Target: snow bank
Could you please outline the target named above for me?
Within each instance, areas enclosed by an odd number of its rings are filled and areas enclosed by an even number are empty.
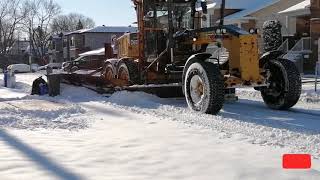
[[[26,73],[24,74],[17,74],[16,77],[16,82],[17,80],[16,87],[14,88],[7,88],[3,87],[3,78],[4,77],[0,76],[0,101],[6,101],[10,100],[21,99],[25,98],[29,96],[31,92],[32,86],[33,81],[37,78],[42,76],[41,74],[35,73]],[[45,78],[47,77],[43,76],[44,79],[47,79]]]
[[[320,144],[320,124],[319,120],[320,112],[304,109],[298,109],[293,112],[274,111],[267,108],[262,101],[249,100],[245,100],[232,104],[226,104],[219,116],[214,116],[197,113],[189,110],[186,106],[184,101],[171,99],[169,103],[165,100],[159,98],[155,96],[139,92],[120,92],[113,95],[107,102],[116,107],[138,113],[152,115],[159,119],[176,121],[195,126],[203,127],[226,133],[228,137],[238,134],[244,135],[249,143],[263,145],[283,147],[288,147],[293,153],[311,153],[315,158],[320,158],[320,154],[319,150]],[[254,90],[242,89],[239,93],[241,98],[256,99],[261,98],[260,93]],[[304,108],[308,107],[303,104]]]
[[[284,171],[281,167],[281,154],[293,152],[302,153],[311,153],[315,158],[319,158],[320,137],[319,104],[301,101],[292,111],[274,111],[266,108],[261,99],[259,92],[245,89],[239,91],[240,101],[233,104],[227,103],[219,116],[214,116],[197,113],[189,110],[186,105],[184,99],[162,99],[155,96],[139,92],[118,92],[107,98],[85,88],[62,85],[62,95],[53,98],[46,96],[28,96],[18,100],[12,100],[0,103],[0,157],[3,161],[0,165],[0,178],[5,179],[69,179],[63,175],[70,174],[75,175],[75,179],[116,179],[120,180],[139,179],[172,180],[176,179],[191,180],[208,180],[214,178],[219,180],[240,179],[320,179],[320,170],[319,160],[313,160],[313,169],[306,171]],[[17,78],[22,82],[26,84],[25,91],[35,77],[26,75]]]
[[[78,117],[76,117],[76,121],[74,116],[80,116],[85,113],[84,109],[77,105],[69,104],[59,104],[46,101],[38,100],[21,100],[17,101],[9,101],[0,103],[0,115],[1,113],[0,121],[0,127],[12,128],[21,129],[37,129],[41,128],[60,129],[66,129],[70,130],[77,129],[82,129],[88,127],[88,121]]]
[[[314,85],[310,84],[305,84],[307,85],[303,85],[303,88],[301,96],[299,101],[301,102],[308,103],[320,103],[320,87],[318,91],[319,92],[315,92],[314,87]],[[241,98],[252,98],[256,100],[259,99],[261,99],[261,94],[260,92],[255,90],[252,88],[246,88],[242,89],[237,89],[237,95]]]
[[[120,91],[122,92],[117,92],[112,95],[112,96],[108,98],[107,102],[108,102],[120,105],[127,106],[137,107],[144,108],[155,108],[159,107],[163,102],[164,104],[164,100],[153,95],[144,93],[142,92],[136,92]]]

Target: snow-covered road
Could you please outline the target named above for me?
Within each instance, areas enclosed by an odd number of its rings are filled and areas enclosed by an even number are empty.
[[[226,104],[223,110],[218,116],[214,116],[195,113],[187,109],[184,99],[161,99],[148,94],[140,93],[119,92],[108,98],[81,87],[62,85],[62,95],[56,98],[29,96],[30,84],[39,74],[27,74],[16,77],[19,82],[17,89],[11,90],[0,87],[0,179],[108,179],[112,180],[147,179],[188,179],[192,180],[221,179],[309,179],[320,179],[320,111],[319,94],[312,93],[309,86],[304,87],[305,91],[298,105],[291,112],[275,111],[266,108],[257,92],[249,90],[240,90],[240,102]],[[309,153],[313,155],[313,165],[311,170],[282,170],[282,158],[284,153]]]

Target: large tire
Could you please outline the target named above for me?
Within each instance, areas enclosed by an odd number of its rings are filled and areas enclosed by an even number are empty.
[[[111,63],[110,62],[106,62],[108,63],[105,63],[104,68],[103,66],[102,78],[103,79],[107,81],[111,81],[114,77],[115,79],[116,74],[115,69]]]
[[[73,66],[70,70],[71,73],[75,73],[74,72],[79,70],[80,69],[76,66]]]
[[[138,84],[139,82],[139,75],[140,75],[137,64],[134,61],[130,60],[123,60],[122,62],[121,60],[118,66],[117,74],[118,78],[119,79],[127,81],[129,85]]]
[[[269,61],[265,66],[265,70],[266,69],[270,71],[270,76],[268,79],[269,87],[261,90],[262,97],[266,105],[272,109],[279,110],[287,110],[295,105],[299,100],[301,93],[302,86],[301,77],[299,72],[297,68],[293,62],[285,59],[280,59],[276,60]]]
[[[222,108],[224,103],[224,82],[218,66],[209,62],[199,62],[199,61],[190,65],[187,70],[184,82],[184,90],[187,103],[189,107],[193,110],[204,113],[216,115]]]

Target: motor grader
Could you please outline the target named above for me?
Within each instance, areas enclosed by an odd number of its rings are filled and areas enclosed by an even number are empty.
[[[281,57],[281,52],[276,51],[266,52],[259,58],[258,45],[258,34],[250,33],[234,25],[224,25],[224,18],[225,0],[221,1],[221,16],[214,27],[201,28],[201,22],[206,19],[207,3],[203,0],[133,0],[137,14],[138,32],[126,34],[118,39],[116,47],[118,56],[111,59],[113,53],[107,53],[110,58],[104,63],[102,76],[105,85],[111,87],[126,87],[134,85],[152,87],[151,85],[166,86],[170,84],[177,84],[181,87],[188,105],[193,110],[210,114],[216,114],[222,109],[226,95],[234,93],[236,88],[251,87],[261,92],[262,98],[268,107],[279,110],[286,110],[292,107],[298,102],[301,92],[301,77],[294,63]],[[112,52],[111,47],[107,48],[107,52]]]

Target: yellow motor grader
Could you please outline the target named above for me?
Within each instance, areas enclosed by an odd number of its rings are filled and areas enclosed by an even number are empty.
[[[298,102],[301,92],[301,77],[294,63],[281,57],[281,52],[275,51],[267,52],[260,57],[258,51],[258,35],[243,30],[233,25],[224,25],[224,18],[225,0],[221,4],[221,17],[218,24],[213,27],[201,28],[201,21],[206,19],[207,3],[203,0],[133,0],[137,14],[138,32],[126,34],[118,39],[117,48],[117,57],[106,60],[103,69],[102,77],[106,86],[123,87],[143,85],[148,87],[152,85],[165,86],[169,84],[177,84],[181,86],[189,107],[193,110],[210,114],[217,114],[222,108],[227,94],[233,94],[236,88],[251,87],[261,92],[264,101],[271,109],[285,110],[290,108]]]

